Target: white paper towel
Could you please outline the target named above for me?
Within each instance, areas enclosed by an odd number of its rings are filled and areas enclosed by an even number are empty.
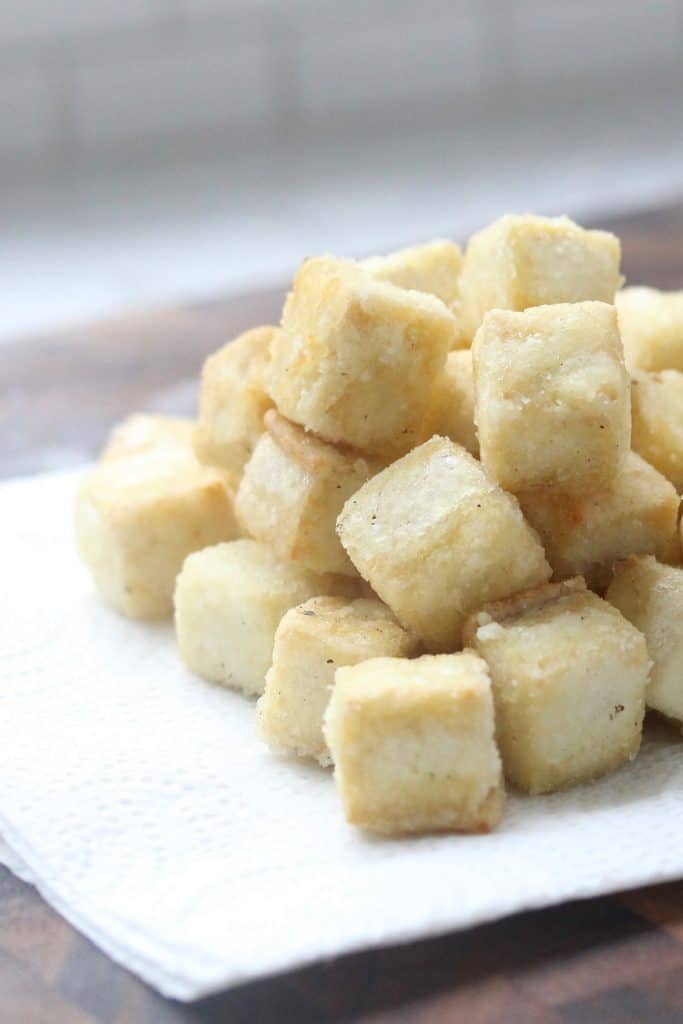
[[[254,703],[189,676],[177,659],[170,625],[147,626],[122,620],[97,601],[72,549],[70,518],[73,472],[8,483],[0,487],[3,551],[0,597],[0,827],[10,867],[35,884],[51,903],[107,952],[167,994],[187,1000],[247,979],[350,950],[425,936],[568,899],[683,875],[683,743],[674,731],[656,730],[633,765],[594,785],[546,798],[510,798],[502,827],[489,836],[377,840],[345,825],[329,773],[275,758],[256,739]]]

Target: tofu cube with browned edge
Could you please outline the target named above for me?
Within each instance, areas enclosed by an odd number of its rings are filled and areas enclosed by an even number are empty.
[[[296,560],[315,572],[331,572],[355,576],[357,572],[341,545],[335,530],[336,520],[345,502],[383,463],[349,448],[340,448],[323,441],[282,417],[273,409],[264,416],[266,429],[244,471],[236,498],[236,513],[244,530],[253,537],[270,545],[279,558]]]
[[[138,413],[130,416],[115,426],[100,457],[100,462],[108,462],[150,451],[165,450],[182,450],[192,453],[192,442],[195,425],[193,419],[145,413]]]
[[[461,630],[466,616],[487,601],[494,600],[547,580],[551,572],[536,534],[525,521],[515,498],[498,487],[465,449],[444,438],[434,437],[375,476],[347,501],[338,522],[339,537],[356,568],[406,628],[414,629],[428,650],[436,653],[458,650],[461,640]]]
[[[361,267],[377,280],[386,282],[405,289],[420,291],[434,295],[449,306],[458,299],[458,282],[462,267],[462,252],[459,246],[451,241],[443,239],[437,239],[430,242],[402,249],[383,257],[372,257],[361,261]]]
[[[621,253],[619,239],[608,232],[584,229],[566,217],[548,218],[527,214],[503,216],[473,236],[467,245],[460,286],[464,330],[473,338],[487,311],[494,309],[523,310],[533,306],[594,300],[613,304],[615,293],[622,281],[619,270]]]
[[[551,792],[600,777],[635,757],[640,747],[647,681],[650,664],[645,637],[612,606],[586,589],[582,577],[564,583],[547,585],[479,610],[468,622],[465,631],[467,642],[488,662],[496,710],[496,732],[507,780],[528,793]]]
[[[683,492],[683,373],[677,370],[664,370],[656,372],[637,371],[633,373],[631,397],[632,401],[632,448],[671,481],[679,493]]]
[[[175,580],[187,555],[204,547],[237,537],[239,533],[233,510],[233,496],[224,473],[199,465],[188,445],[183,448],[155,448],[127,456],[107,455],[104,461],[86,476],[78,490],[75,503],[75,526],[77,547],[101,596],[120,613],[133,618],[158,619],[172,615]]]
[[[652,556],[634,557],[618,564],[606,597],[632,624],[644,634],[653,665],[646,695],[647,706],[683,725],[683,569],[658,563]]]
[[[486,314],[473,343],[477,425],[482,465],[501,486],[514,493],[539,487],[580,494],[607,487],[618,474],[630,449],[631,427],[630,382],[625,366],[614,306],[600,301],[532,307],[522,312],[494,310]]]
[[[288,611],[281,620],[275,636],[272,665],[267,674],[265,691],[257,706],[261,736],[274,751],[313,758],[323,765],[331,764],[330,753],[323,736],[323,716],[333,689],[335,669],[378,657],[409,657],[417,653],[417,640],[399,625],[388,608],[380,601],[367,599],[349,600],[339,597],[316,597]]]
[[[331,442],[343,443],[371,453],[395,458],[415,445],[437,375],[442,370],[456,325],[453,315],[437,297],[377,281],[353,262],[324,257],[306,260],[298,272],[283,311],[282,330],[273,343],[270,392],[281,414]]]
[[[263,430],[263,415],[272,405],[267,390],[271,343],[277,332],[277,328],[266,326],[250,330],[224,346],[206,360],[202,370],[198,421],[194,439],[195,451],[201,463],[221,467],[238,478]]]
[[[472,652],[447,655],[425,656],[415,659],[377,658],[336,670],[335,684],[325,717],[324,731],[335,765],[335,779],[348,822],[369,830],[393,834],[446,831],[475,832],[491,830],[500,820],[504,804],[501,762],[494,736],[494,707],[486,664]]]
[[[461,349],[449,353],[444,369],[437,379],[422,430],[422,437],[426,440],[435,435],[445,436],[464,447],[475,457],[479,457],[479,443],[474,420],[475,400],[472,354],[470,349]]]
[[[525,516],[539,534],[557,581],[582,574],[591,588],[602,592],[610,582],[612,563],[631,554],[655,554],[660,560],[676,564],[680,561],[680,542],[677,530],[679,496],[670,482],[634,452],[630,452],[620,474],[608,489],[583,495],[570,496],[543,489],[519,493],[518,498]]]
[[[636,286],[623,289],[615,297],[627,366],[632,370],[638,368],[648,371],[675,369],[683,372],[683,290],[666,292],[647,287]]]
[[[279,561],[264,545],[250,539],[243,539],[205,549],[187,559],[177,580],[175,595],[175,622],[177,639],[182,660],[192,672],[210,681],[226,685],[251,696],[263,693],[265,677],[271,662],[275,633],[281,619],[288,610],[314,596],[329,593],[334,584],[333,578],[320,576],[295,563]]]

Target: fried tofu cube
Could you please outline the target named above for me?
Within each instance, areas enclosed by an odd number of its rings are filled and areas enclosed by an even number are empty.
[[[195,424],[192,419],[153,414],[139,413],[130,416],[119,424],[115,426],[100,457],[100,462],[108,462],[155,450],[177,450],[192,451],[192,441]]]
[[[202,463],[223,468],[238,478],[263,430],[263,416],[273,404],[267,393],[271,343],[278,330],[270,325],[247,331],[206,359],[202,371],[198,421],[194,438],[195,453]]]
[[[464,329],[472,339],[486,312],[492,309],[523,310],[533,306],[594,300],[613,304],[615,293],[622,281],[620,274],[620,244],[618,238],[604,231],[586,230],[565,217],[547,218],[527,214],[504,216],[473,236],[467,245],[460,285]]]
[[[283,311],[282,330],[273,343],[270,392],[281,414],[330,441],[344,443],[370,453],[394,457],[413,447],[430,400],[435,379],[443,367],[456,324],[452,315],[438,298],[377,281],[352,262],[325,257],[305,261],[297,274]]]
[[[606,597],[645,637],[653,665],[646,695],[647,705],[683,725],[683,569],[660,564],[653,556],[639,557],[634,556],[617,565]]]
[[[639,368],[648,371],[671,369],[683,371],[683,290],[667,292],[647,287],[635,286],[620,290],[615,298],[627,365],[630,369]]]
[[[335,669],[377,657],[409,657],[417,652],[417,640],[399,625],[386,605],[376,599],[347,600],[340,597],[316,597],[288,611],[281,620],[275,636],[272,665],[266,677],[266,689],[257,706],[261,736],[274,751],[314,758],[322,765],[330,765],[331,757],[323,735],[323,716],[333,689]]]
[[[263,693],[266,673],[271,663],[275,633],[281,619],[288,610],[314,596],[328,593],[334,586],[333,578],[320,576],[292,562],[281,562],[263,545],[251,539],[243,539],[205,549],[187,558],[178,577],[175,594],[175,622],[177,639],[182,660],[194,674],[251,695]]]
[[[650,664],[645,638],[614,607],[586,589],[580,577],[565,583],[546,585],[481,610],[469,620],[465,630],[466,640],[489,665],[496,711],[496,732],[507,780],[530,794],[549,792],[598,778],[636,756],[640,746],[647,680]]]
[[[415,290],[435,295],[448,306],[458,299],[458,281],[462,266],[462,252],[459,246],[451,241],[443,239],[437,239],[428,243],[398,250],[384,257],[371,257],[360,262],[361,267],[377,280],[386,282],[407,290]]]
[[[355,576],[357,572],[342,547],[336,534],[336,520],[345,502],[383,463],[347,448],[341,449],[319,439],[282,417],[273,409],[265,417],[266,429],[245,469],[236,498],[236,513],[244,530],[255,538],[270,545],[278,557],[285,560],[294,559],[316,572],[332,572]]]
[[[422,429],[422,437],[426,440],[436,434],[447,437],[464,447],[475,457],[479,457],[479,443],[474,420],[475,395],[472,354],[470,349],[461,349],[449,353],[444,369],[437,379],[428,411]]]
[[[677,564],[680,558],[680,543],[677,532],[679,498],[673,486],[659,472],[631,451],[621,472],[609,489],[589,494],[570,496],[542,490],[520,492],[518,498],[525,516],[540,536],[557,581],[579,574],[584,575],[591,589],[603,591],[609,583],[613,563],[632,554],[655,554],[660,560]]]
[[[587,302],[538,306],[519,312],[496,310],[487,313],[473,343],[477,425],[482,465],[501,486],[514,493],[539,487],[580,494],[609,486],[622,468],[631,444],[630,382],[625,366],[614,306],[601,302]]]
[[[381,833],[413,833],[443,831],[474,832],[491,830],[501,818],[504,802],[501,762],[494,736],[494,713],[490,682],[485,663],[472,652],[448,655],[426,656],[417,659],[377,658],[337,670],[332,695],[325,717],[324,731],[335,765],[335,778],[348,822]]]
[[[77,547],[101,596],[119,612],[132,618],[157,619],[172,615],[175,580],[187,555],[206,546],[237,537],[239,532],[234,515],[232,493],[222,472],[199,465],[189,449],[160,448],[125,457],[109,458],[87,475],[78,489],[75,505],[75,524]]]
[[[636,370],[633,374],[631,397],[632,409],[632,448],[671,481],[679,493],[683,492],[683,373],[676,370],[665,370],[650,373]]]
[[[356,568],[407,629],[413,629],[432,653],[458,650],[465,616],[485,603],[548,580],[551,573],[538,537],[525,521],[515,499],[492,482],[479,463],[465,449],[444,438],[434,437],[369,480],[345,505],[338,522],[339,537]]]

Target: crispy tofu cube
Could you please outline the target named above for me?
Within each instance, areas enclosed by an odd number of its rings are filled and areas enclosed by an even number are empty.
[[[447,437],[464,447],[475,457],[479,457],[479,442],[474,421],[475,395],[472,356],[470,349],[449,352],[444,369],[437,379],[428,411],[422,430],[422,437],[426,440],[436,434]]]
[[[251,696],[263,693],[266,673],[271,663],[275,633],[281,619],[288,610],[314,596],[328,593],[335,583],[331,577],[322,577],[292,562],[281,562],[263,545],[253,540],[245,539],[208,548],[188,557],[178,577],[175,594],[175,626],[181,657],[190,671],[210,681],[228,686]]]
[[[273,750],[313,758],[323,765],[331,764],[330,753],[323,736],[323,717],[334,683],[334,675],[337,667],[353,665],[376,657],[409,657],[417,652],[417,640],[399,625],[386,605],[377,600],[348,600],[338,597],[316,597],[288,611],[281,620],[275,636],[272,665],[267,674],[265,691],[258,704],[259,725],[262,737]]]
[[[680,557],[680,544],[677,532],[679,498],[673,486],[659,473],[632,451],[627,457],[623,470],[609,489],[582,496],[569,496],[549,491],[539,490],[519,493],[518,498],[525,516],[540,536],[557,581],[579,574],[584,575],[591,589],[603,591],[609,583],[613,563],[632,554],[655,554],[662,561],[677,563]]]
[[[631,369],[640,368],[647,371],[657,371],[667,369],[683,370],[683,291],[668,292],[646,287],[634,286],[619,291],[615,298],[627,366]]]
[[[493,483],[476,460],[465,449],[444,438],[434,437],[369,480],[345,505],[338,522],[339,537],[357,569],[406,628],[414,629],[430,652],[453,651],[460,647],[461,631],[466,616],[488,600],[494,600],[547,580],[551,573],[537,536],[524,520],[516,500]]]
[[[651,556],[633,557],[617,565],[606,597],[645,637],[653,665],[646,695],[647,705],[683,725],[683,570],[659,563]]]
[[[415,290],[435,295],[448,306],[458,300],[458,281],[462,266],[462,252],[459,246],[451,241],[443,239],[437,239],[428,243],[398,250],[385,257],[373,257],[361,261],[361,267],[377,280],[389,283],[404,289]]]
[[[172,615],[175,580],[187,555],[201,548],[238,536],[239,532],[234,516],[232,495],[223,473],[200,465],[188,449],[160,448],[127,457],[109,458],[85,477],[77,493],[75,507],[76,540],[80,555],[90,571],[99,594],[119,612],[132,618],[157,619]]]
[[[631,428],[630,383],[624,362],[614,306],[599,301],[533,307],[522,312],[494,310],[486,314],[473,343],[477,425],[482,465],[501,486],[514,493],[538,487],[581,494],[609,486],[623,466],[630,447]]]
[[[676,370],[665,370],[650,373],[636,370],[633,375],[631,396],[632,408],[632,448],[671,481],[679,493],[683,492],[683,373]]]
[[[484,608],[470,619],[465,629],[466,641],[487,661],[492,682],[496,712],[496,732],[507,780],[529,793],[549,792],[600,777],[638,754],[641,739],[645,694],[650,664],[645,638],[614,607],[586,589],[582,577],[564,583],[547,585]]]
[[[393,457],[413,447],[428,406],[435,379],[443,367],[455,327],[453,316],[438,298],[377,281],[351,261],[341,261],[326,257],[306,260],[298,272],[283,311],[282,331],[274,341],[270,393],[282,414],[331,442],[344,442],[363,451]]]
[[[223,468],[238,477],[250,456],[263,429],[263,415],[273,404],[267,393],[271,343],[277,332],[277,328],[266,326],[247,331],[212,355],[205,362],[202,371],[198,421],[194,439],[195,453],[202,463]]]
[[[288,421],[271,409],[265,416],[266,429],[245,469],[236,498],[236,513],[243,529],[253,537],[270,545],[275,553],[284,560],[294,559],[316,572],[332,572],[356,576],[357,572],[341,545],[335,531],[336,520],[345,502],[383,463],[347,448],[340,449],[305,432],[301,427]]]
[[[620,242],[615,236],[603,231],[585,230],[566,217],[549,218],[527,215],[506,215],[473,236],[467,246],[460,285],[464,329],[472,339],[487,311],[493,309],[523,310],[533,306],[594,300],[613,303],[616,290],[620,285]]]
[[[192,441],[195,424],[192,419],[153,414],[140,413],[132,415],[119,424],[115,426],[100,457],[100,462],[108,462],[155,450],[177,450],[192,451]]]
[[[417,659],[377,658],[337,670],[332,695],[325,717],[324,732],[335,764],[335,778],[348,822],[381,833],[413,833],[439,831],[488,831],[496,825],[502,815],[504,796],[500,758],[494,738],[494,716],[490,682],[485,663],[472,652],[448,655],[426,656]]]

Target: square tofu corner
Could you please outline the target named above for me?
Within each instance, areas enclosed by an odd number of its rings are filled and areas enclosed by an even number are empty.
[[[611,304],[622,281],[619,270],[621,253],[619,239],[609,232],[584,229],[566,217],[549,218],[527,214],[503,216],[473,236],[467,245],[460,287],[465,330],[473,337],[487,311],[493,309],[524,310],[533,306],[596,300]]]
[[[497,736],[507,779],[529,793],[549,792],[600,777],[636,756],[639,750],[650,661],[644,636],[611,605],[586,589],[582,577],[562,583],[546,585],[489,606],[472,616],[465,627],[465,639],[489,665],[496,709]]]
[[[271,663],[274,638],[280,620],[288,609],[314,596],[328,593],[334,586],[334,578],[320,576],[293,562],[281,562],[263,545],[251,539],[244,539],[207,548],[187,558],[178,577],[175,592],[175,618],[176,634],[182,660],[193,673],[213,682],[220,683],[250,695],[262,694],[266,673]]]
[[[465,449],[437,435],[376,475],[347,501],[336,525],[341,540],[357,569],[405,627],[413,629],[432,653],[458,650],[465,616],[485,603],[548,580],[550,573],[539,539],[523,517],[516,500],[491,481],[478,462]]]
[[[294,559],[316,572],[332,572],[355,577],[357,573],[341,545],[335,531],[336,519],[346,501],[383,463],[347,448],[343,449],[323,441],[287,420],[273,409],[265,414],[265,430],[245,468],[236,497],[235,506],[239,521],[248,534],[272,547],[273,551],[283,560]]]
[[[335,763],[335,778],[348,822],[370,830],[394,834],[442,831],[488,831],[500,821],[504,803],[501,764],[494,736],[494,713],[490,682],[485,663],[471,651],[452,655],[423,656],[414,660],[378,658],[337,670],[333,692],[325,717],[325,735]]]
[[[376,599],[347,599],[329,596],[314,598],[288,611],[281,620],[275,638],[272,665],[267,674],[265,691],[258,704],[259,725],[262,737],[273,750],[316,759],[323,765],[330,764],[330,755],[322,733],[323,716],[334,684],[334,674],[338,667],[351,665],[375,657],[409,657],[417,652],[417,640],[399,625],[387,607]]]
[[[647,705],[683,726],[683,569],[662,564],[651,556],[633,557],[617,564],[606,598],[612,604],[638,629],[644,634],[653,663],[650,682],[646,694]]]
[[[625,366],[614,306],[599,301],[533,307],[522,312],[494,310],[486,314],[473,343],[477,422],[482,465],[501,486],[513,492],[542,487],[562,492],[583,494],[609,486],[625,462],[631,441],[630,381]]]
[[[272,405],[267,389],[271,344],[278,329],[274,327],[264,326],[247,331],[207,358],[202,369],[198,420],[194,436],[194,446],[197,457],[203,464],[221,467],[238,478],[263,430],[263,415]]]
[[[77,491],[74,514],[77,547],[101,596],[120,613],[132,618],[159,619],[172,615],[175,580],[187,555],[204,547],[236,538],[239,532],[234,516],[232,494],[224,473],[199,465],[192,453],[186,436],[184,448],[171,445],[144,449],[133,455],[127,454],[132,442],[120,433],[114,440],[120,451],[105,450],[105,460],[86,476]]]
[[[557,581],[579,574],[583,575],[592,589],[603,591],[609,583],[613,563],[632,554],[655,554],[660,560],[676,564],[680,561],[680,543],[678,528],[679,497],[675,489],[664,476],[632,451],[628,453],[623,468],[609,488],[580,495],[567,495],[543,489],[520,492],[517,496],[525,516],[540,536]]]
[[[620,290],[615,298],[627,366],[632,370],[638,368],[647,371],[657,371],[669,369],[683,371],[683,291],[664,291],[642,286],[632,286]]]
[[[306,260],[299,270],[283,310],[282,329],[273,343],[270,393],[280,413],[331,443],[344,443],[365,452],[392,457],[407,451],[414,445],[431,396],[434,381],[444,365],[456,326],[453,315],[436,296],[402,289],[374,279],[352,261],[324,257]]]
[[[434,295],[450,307],[458,299],[458,282],[462,267],[462,253],[458,245],[446,239],[436,239],[430,242],[398,250],[384,257],[373,257],[363,260],[360,264],[364,270],[377,280],[389,283],[405,289],[420,291]]]

